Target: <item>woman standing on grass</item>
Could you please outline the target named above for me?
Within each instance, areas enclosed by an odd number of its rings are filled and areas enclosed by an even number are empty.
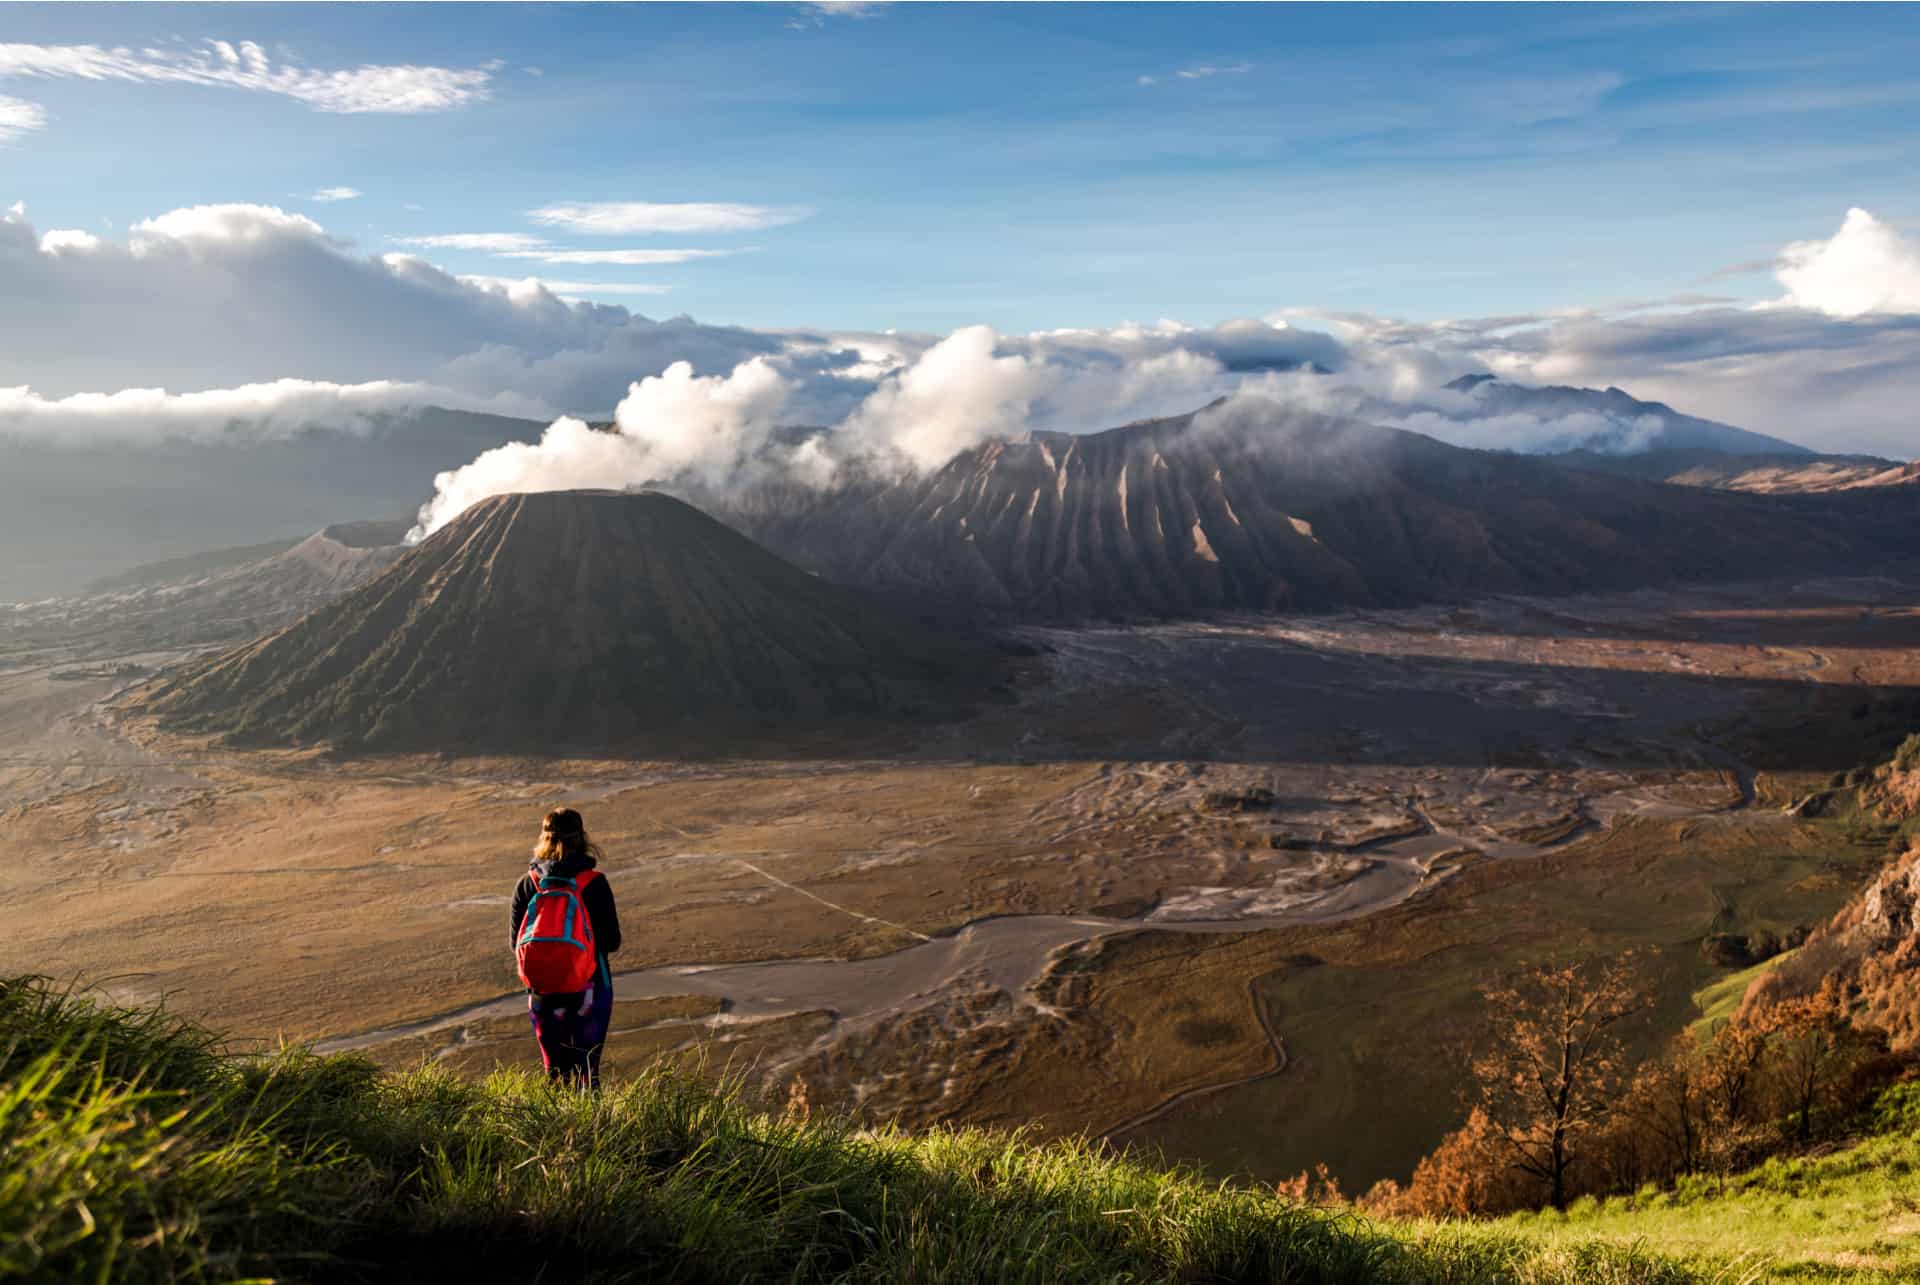
[[[570,808],[557,808],[546,815],[530,869],[516,886],[512,906],[512,942],[519,976],[528,989],[532,1025],[548,1077],[597,1089],[602,1049],[610,1021],[612,989],[607,957],[620,948],[621,936],[613,895],[605,877],[596,870],[599,850],[588,837],[581,814]]]

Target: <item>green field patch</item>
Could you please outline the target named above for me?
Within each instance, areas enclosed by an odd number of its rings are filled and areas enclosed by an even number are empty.
[[[1734,1016],[1752,983],[1795,953],[1791,949],[1748,967],[1718,978],[1695,992],[1692,999],[1701,1016],[1687,1027],[1691,1035],[1698,1039],[1705,1039],[1720,1025]]]

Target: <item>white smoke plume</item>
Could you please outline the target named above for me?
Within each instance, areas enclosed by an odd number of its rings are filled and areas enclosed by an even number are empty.
[[[724,376],[698,376],[686,361],[632,384],[609,430],[595,430],[576,418],[559,419],[536,444],[507,444],[437,478],[434,497],[422,508],[413,539],[427,536],[480,499],[509,492],[636,486],[689,479],[714,489],[770,475],[824,485],[852,461],[881,474],[931,470],[989,438],[1055,426],[1076,430],[1191,409],[1242,382],[1218,357],[1188,349],[1207,333],[1179,328],[1127,331],[1120,354],[1100,348],[1097,334],[1082,332],[1004,339],[988,327],[974,325],[940,339],[861,345],[856,363],[788,374],[793,355],[751,358]],[[827,429],[790,444],[776,440],[779,425],[799,423],[797,407],[833,404],[821,384],[863,391]]]
[[[434,497],[422,507],[411,540],[423,539],[478,501],[497,494],[582,489],[613,489],[690,476],[717,482],[737,473],[767,442],[792,385],[765,358],[753,358],[724,376],[697,377],[688,362],[677,362],[661,374],[636,381],[617,408],[612,427],[599,430],[576,418],[562,417],[549,426],[537,443],[509,443],[485,452],[468,465],[437,476]]]
[[[987,326],[962,328],[924,352],[914,363],[875,391],[845,425],[853,440],[879,453],[895,453],[920,469],[934,468],[985,438],[1025,428],[1035,400],[1048,386],[1047,374],[1040,363],[1020,354],[996,355],[997,335]]]

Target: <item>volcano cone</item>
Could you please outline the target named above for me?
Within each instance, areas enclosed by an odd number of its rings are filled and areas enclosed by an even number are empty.
[[[498,496],[476,504],[372,582],[276,633],[195,667],[151,690],[145,705],[171,730],[220,733],[239,743],[332,744],[337,748],[503,752],[623,751],[673,747],[746,733],[811,728],[851,716],[930,717],[955,713],[990,681],[992,648],[939,633],[888,608],[803,572],[689,505],[659,493],[565,492]]]

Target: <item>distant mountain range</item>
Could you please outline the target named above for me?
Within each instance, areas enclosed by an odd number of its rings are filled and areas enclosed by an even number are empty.
[[[112,578],[89,594],[0,609],[0,624],[15,645],[57,641],[103,655],[224,644],[283,626],[384,571],[406,551],[401,544],[410,521],[338,523],[288,545],[254,546],[147,564]]]
[[[342,518],[412,514],[432,491],[434,476],[506,441],[536,441],[546,425],[532,421],[432,408],[375,419],[360,432],[316,428],[261,442],[236,431],[233,441],[113,442],[90,446],[0,438],[0,604],[74,593],[89,583],[116,578],[134,564],[194,557],[218,548],[255,553],[252,547],[275,542],[283,548]]]
[[[829,491],[781,485],[710,500],[720,514],[778,553],[833,580],[966,603],[1014,617],[1169,615],[1198,610],[1304,608],[1442,600],[1489,592],[1553,593],[1743,576],[1760,567],[1810,566],[1895,546],[1920,552],[1916,530],[1865,519],[1850,506],[1684,488],[1571,468],[1540,458],[1458,448],[1415,434],[1244,399],[1224,406],[1083,436],[1049,433],[983,444],[924,477],[856,480]]]
[[[1528,453],[1549,454],[1578,451],[1600,454],[1629,454],[1669,450],[1703,450],[1727,453],[1812,456],[1817,453],[1789,441],[1682,413],[1663,403],[1642,401],[1614,386],[1601,390],[1564,386],[1531,386],[1508,383],[1486,373],[1454,379],[1443,387],[1467,396],[1467,409],[1450,402],[1421,407],[1462,423],[1513,415],[1541,422],[1545,434],[1528,447]]]

